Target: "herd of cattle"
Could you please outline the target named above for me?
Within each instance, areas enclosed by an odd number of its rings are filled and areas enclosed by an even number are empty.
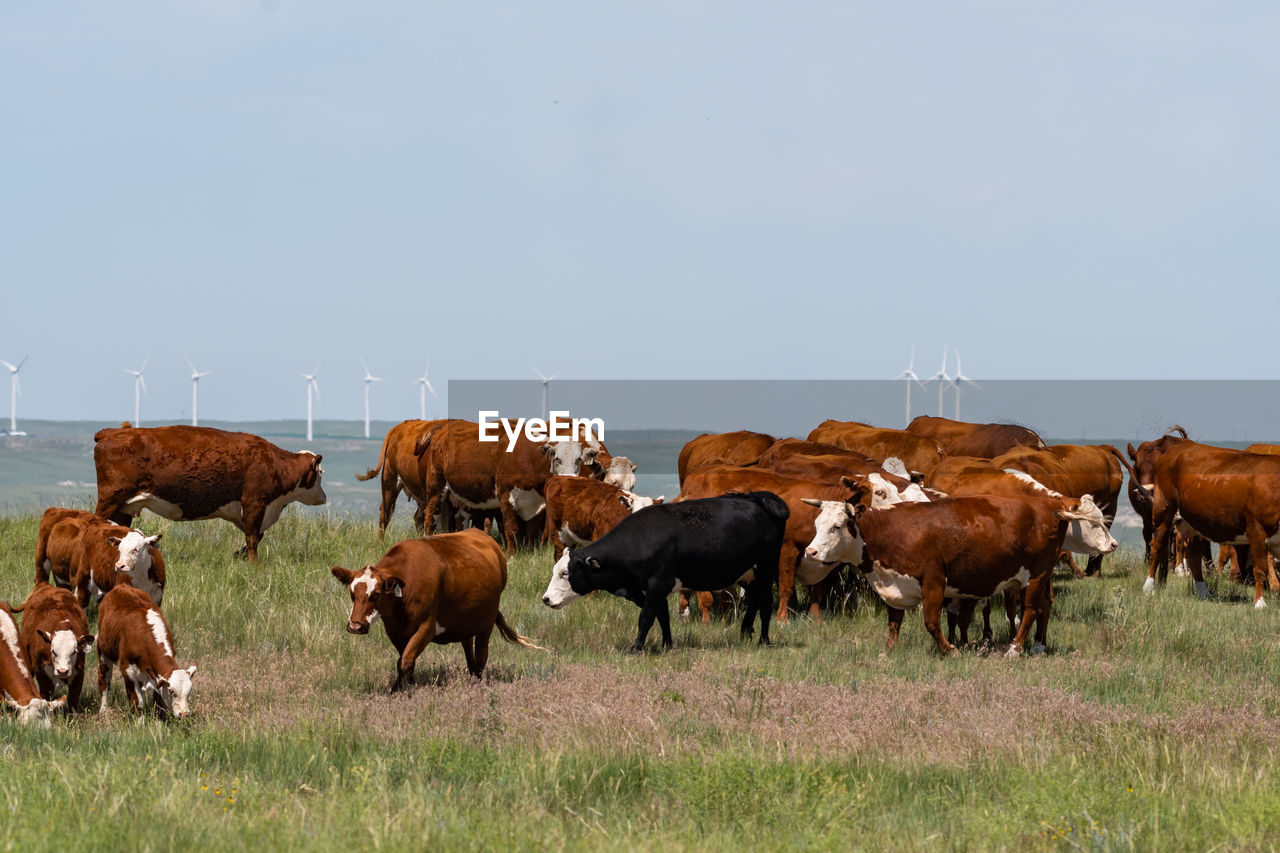
[[[394,690],[413,680],[415,662],[428,643],[461,643],[470,673],[482,676],[493,630],[520,647],[540,648],[510,627],[498,609],[514,547],[551,541],[555,564],[542,602],[553,609],[599,589],[626,598],[641,608],[633,651],[641,651],[655,619],[670,647],[668,595],[679,590],[685,616],[695,593],[705,622],[717,594],[740,583],[745,607],[741,630],[767,644],[772,614],[785,623],[796,605],[798,581],[809,587],[809,614],[817,619],[840,566],[860,572],[887,607],[891,649],[906,610],[922,605],[925,628],[944,655],[965,641],[973,613],[982,604],[984,641],[991,641],[990,601],[1003,595],[1014,657],[1021,653],[1034,626],[1037,646],[1046,644],[1054,567],[1064,561],[1080,576],[1099,573],[1103,556],[1117,548],[1110,531],[1125,478],[1148,545],[1147,592],[1166,579],[1171,561],[1187,567],[1202,597],[1210,542],[1220,543],[1219,567],[1231,558],[1237,581],[1253,576],[1255,607],[1265,607],[1265,586],[1280,590],[1271,558],[1280,546],[1280,445],[1225,449],[1193,442],[1180,427],[1124,453],[1109,445],[1048,445],[1024,427],[917,417],[904,431],[826,420],[802,440],[745,431],[701,435],[685,444],[678,458],[680,494],[670,502],[634,495],[636,465],[596,440],[537,442],[521,436],[511,451],[480,439],[477,423],[463,420],[405,421],[387,433],[377,465],[357,478],[381,477],[380,534],[384,534],[402,490],[418,505],[414,519],[423,537],[398,543],[377,563],[356,571],[334,566],[330,572],[352,595],[347,631],[362,635],[380,617],[398,654]],[[257,436],[196,427],[132,428],[127,424],[95,434],[96,512],[50,507],[41,520],[35,548],[35,585],[21,606],[0,605],[0,691],[21,720],[48,723],[54,709],[79,710],[86,656],[96,643],[100,710],[107,708],[113,668],[120,669],[131,710],[186,715],[195,667],[178,666],[172,632],[161,610],[167,574],[159,540],[130,526],[144,507],[170,520],[226,519],[245,533],[244,556],[256,562],[262,536],[290,502],[324,504],[319,454],[288,452]],[[1071,553],[1088,557],[1086,570],[1076,568]],[[496,521],[506,548],[487,533]],[[89,632],[89,614],[96,611],[97,636]],[[949,637],[941,633],[942,612],[948,613]]]

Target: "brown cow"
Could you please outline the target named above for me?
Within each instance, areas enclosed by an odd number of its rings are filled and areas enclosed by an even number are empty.
[[[991,459],[1017,446],[1024,446],[1043,449],[1046,443],[1032,430],[1015,424],[983,423],[972,423],[924,415],[913,419],[906,428],[908,432],[935,440],[947,455],[971,456]]]
[[[145,591],[157,605],[161,604],[166,578],[164,559],[156,544],[162,535],[147,536],[142,532],[118,525],[83,511],[49,508],[42,519],[36,552],[35,583],[52,581],[73,590],[79,605],[84,609],[121,581]]]
[[[95,639],[89,632],[86,614],[71,591],[55,587],[48,583],[38,582],[21,607],[13,610],[23,612],[19,640],[25,664],[34,677],[41,697],[47,700],[52,699],[55,688],[66,687],[67,707],[74,712],[79,711],[84,678],[85,659]]]
[[[230,521],[245,534],[244,554],[255,563],[262,534],[278,520],[286,505],[296,500],[310,506],[325,504],[326,497],[321,485],[321,456],[305,451],[293,454],[255,435],[203,427],[171,426],[166,427],[105,429],[96,433],[94,453],[98,487],[97,515],[127,526],[145,507],[174,522],[220,518]]]
[[[13,611],[6,603],[0,601],[0,693],[5,705],[17,711],[19,721],[25,724],[34,722],[47,728],[51,725],[50,712],[66,707],[66,698],[62,697],[51,702],[40,697],[20,649],[18,626],[12,615]]]
[[[1131,475],[1128,485],[1128,494],[1132,507],[1142,520],[1146,559],[1149,559],[1154,528],[1152,520],[1152,502],[1151,491],[1153,487],[1154,466],[1157,459],[1171,448],[1192,443],[1183,427],[1173,424],[1162,438],[1141,443],[1137,449],[1130,442],[1126,448],[1135,473]]]
[[[445,423],[447,419],[425,420],[414,419],[401,422],[392,428],[384,438],[377,466],[361,474],[356,474],[357,480],[366,481],[381,473],[381,500],[379,510],[379,537],[383,536],[393,514],[398,497],[402,490],[418,505],[413,519],[419,532],[425,532],[424,512],[426,504],[426,494],[418,457],[414,452],[417,442],[424,434]]]
[[[130,586],[120,585],[108,592],[101,601],[98,616],[98,683],[100,694],[99,714],[105,712],[108,704],[113,667],[119,666],[132,713],[144,711],[152,700],[159,716],[185,717],[189,712],[189,700],[193,677],[198,669],[195,665],[182,669],[177,665],[173,637],[168,624],[159,610],[145,593]]]
[[[874,427],[863,423],[826,420],[808,434],[808,441],[828,443],[883,461],[888,466],[895,459],[900,460],[907,471],[927,473],[940,462],[944,454],[940,445],[935,440],[904,431]]]
[[[771,435],[746,430],[741,430],[719,434],[705,433],[693,438],[683,446],[678,457],[678,480],[682,488],[686,476],[691,472],[706,466],[739,465],[753,461],[770,448],[776,441]]]
[[[603,536],[625,517],[647,506],[662,503],[664,498],[651,498],[639,496],[613,485],[584,477],[555,476],[548,479],[545,488],[546,512],[546,539],[552,541],[555,561],[559,561],[567,546],[576,546],[588,544]]]
[[[1022,621],[1007,654],[1020,655],[1033,622],[1038,622],[1036,644],[1046,645],[1050,579],[1070,521],[1083,519],[1078,500],[1072,498],[988,496],[944,499],[926,503],[906,503],[883,509],[872,509],[869,488],[861,486],[852,502],[824,510],[806,554],[812,560],[849,563],[861,570],[889,608],[889,649],[895,647],[904,611],[923,603],[925,628],[942,654],[955,652],[941,632],[941,614],[944,598],[986,598],[1009,589],[1023,589]]]
[[[528,648],[542,649],[509,627],[498,608],[507,579],[506,558],[501,548],[486,534],[474,529],[402,542],[392,547],[378,563],[355,572],[336,566],[330,570],[336,579],[351,590],[352,608],[347,625],[348,633],[367,634],[373,621],[381,617],[388,636],[399,654],[396,678],[390,690],[397,692],[406,681],[413,683],[415,662],[428,643],[461,643],[469,672],[480,679],[487,663],[489,639],[495,626],[506,641]]]
[[[1201,598],[1208,594],[1202,571],[1208,541],[1237,545],[1247,544],[1254,563],[1255,608],[1266,607],[1264,592],[1268,579],[1273,590],[1280,589],[1271,560],[1280,552],[1280,457],[1186,442],[1170,448],[1155,461],[1153,470],[1152,517],[1154,528],[1150,561],[1144,591],[1153,592],[1158,578],[1162,584],[1167,578],[1170,539],[1176,516],[1203,539],[1189,539],[1186,558]]]

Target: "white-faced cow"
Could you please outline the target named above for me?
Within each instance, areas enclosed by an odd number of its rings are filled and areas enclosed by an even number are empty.
[[[310,506],[325,504],[326,496],[321,485],[321,457],[308,451],[293,454],[256,435],[202,427],[172,426],[165,427],[104,429],[95,434],[94,458],[97,474],[99,516],[127,526],[144,508],[175,522],[220,518],[231,522],[246,535],[243,553],[255,563],[262,534],[276,523],[285,507],[294,500]]]
[[[162,614],[146,594],[130,586],[122,585],[113,588],[101,600],[98,615],[98,682],[100,697],[99,713],[105,712],[108,705],[113,668],[118,666],[122,675],[131,710],[136,714],[144,711],[152,701],[160,717],[182,718],[188,714],[192,679],[198,669],[195,665],[182,669],[177,664],[172,633]]]
[[[8,605],[0,601],[0,694],[6,707],[16,711],[19,721],[25,724],[33,723],[48,728],[51,724],[51,713],[66,706],[66,697],[51,701],[41,698],[20,649],[18,626]]]
[[[672,646],[667,597],[675,588],[721,589],[741,580],[754,569],[754,579],[747,583],[747,606],[741,629],[743,636],[750,635],[757,612],[761,623],[760,643],[767,644],[773,588],[788,514],[787,504],[770,492],[754,492],[651,506],[627,517],[598,541],[570,553],[563,579],[577,598],[599,589],[626,598],[641,607],[636,639],[629,651],[636,653],[643,651],[645,639],[655,619],[659,622],[664,648]]]
[[[352,606],[346,629],[353,634],[367,634],[372,623],[380,618],[399,657],[392,692],[413,681],[416,661],[428,643],[461,643],[469,672],[480,679],[487,661],[490,636],[495,627],[506,641],[528,648],[541,649],[509,627],[498,607],[507,579],[505,552],[486,533],[475,529],[402,542],[391,548],[378,563],[355,572],[335,565],[330,573],[351,592]]]
[[[86,614],[71,591],[57,588],[48,583],[37,583],[21,607],[13,609],[23,613],[19,639],[24,661],[35,680],[42,699],[51,700],[56,689],[66,688],[67,707],[74,712],[79,711],[84,678],[85,659],[95,639],[89,632]]]
[[[82,511],[50,507],[42,518],[36,552],[35,582],[51,581],[72,589],[81,607],[87,608],[91,599],[96,601],[119,582],[128,582],[147,593],[158,606],[162,601],[166,575],[163,557],[156,545],[161,538],[160,534],[150,536]]]

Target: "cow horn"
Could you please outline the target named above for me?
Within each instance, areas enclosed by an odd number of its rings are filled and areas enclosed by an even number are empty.
[[[822,507],[823,501],[818,499],[808,498],[802,498],[801,502],[808,505],[818,507]]]

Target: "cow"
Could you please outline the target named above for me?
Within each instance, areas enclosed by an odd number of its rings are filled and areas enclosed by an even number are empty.
[[[567,547],[585,545],[601,537],[627,516],[647,506],[662,503],[665,497],[650,498],[637,495],[613,485],[587,478],[558,476],[549,478],[545,486],[546,504],[546,530],[544,538],[553,542],[554,558],[557,562]]]
[[[905,431],[936,441],[947,455],[971,456],[990,459],[1019,446],[1044,449],[1046,445],[1033,430],[1014,424],[986,423],[973,423],[932,416],[922,415],[912,419]]]
[[[885,471],[903,479],[913,479],[901,460],[893,457],[883,460],[877,459],[855,451],[844,449],[833,444],[790,438],[784,438],[777,441],[755,461],[756,466],[782,471],[781,464],[797,457],[824,461],[835,464],[845,464],[865,473],[873,471]],[[918,474],[914,480],[918,481],[923,478]]]
[[[259,544],[264,532],[276,523],[285,507],[294,500],[310,506],[323,505],[327,500],[321,484],[321,456],[307,451],[293,454],[258,436],[203,427],[171,426],[164,427],[104,429],[95,434],[94,456],[98,489],[97,515],[126,526],[145,508],[175,522],[220,518],[231,522],[246,535],[242,552],[252,562],[257,562]]]
[[[773,436],[747,430],[740,430],[718,434],[704,433],[692,439],[683,446],[678,457],[678,481],[682,489],[687,474],[708,465],[737,465],[753,461],[770,448],[776,441]]]
[[[881,509],[873,509],[870,485],[857,484],[855,499],[840,506],[825,506],[806,554],[815,561],[848,562],[863,573],[888,607],[889,631],[887,649],[895,648],[904,611],[923,603],[925,628],[943,655],[956,651],[941,633],[941,614],[944,598],[980,599],[1011,589],[1023,590],[1022,621],[1007,653],[1011,656],[1021,655],[1032,623],[1038,621],[1036,643],[1046,645],[1050,579],[1070,522],[1088,519],[1076,498],[981,496],[902,504]],[[1100,524],[1095,532],[1109,536]]]
[[[1280,457],[1186,442],[1169,449],[1155,460],[1152,471],[1152,520],[1154,528],[1148,574],[1143,590],[1150,593],[1167,579],[1170,540],[1175,522],[1200,536],[1188,540],[1186,558],[1200,597],[1208,597],[1202,570],[1208,541],[1247,546],[1254,562],[1255,608],[1266,607],[1264,588],[1269,580],[1272,590],[1280,589],[1271,560],[1280,553]]]
[[[16,711],[19,721],[24,724],[34,723],[46,728],[51,727],[51,713],[66,707],[66,697],[51,701],[40,697],[20,649],[18,626],[12,615],[13,611],[7,604],[0,602],[0,694],[6,706]]]
[[[162,601],[166,575],[163,556],[156,546],[163,534],[150,536],[81,511],[50,508],[42,519],[36,552],[35,583],[51,581],[73,590],[80,606],[86,608],[118,583],[125,581],[146,592],[158,606]]]
[[[851,496],[849,487],[839,482],[823,482],[786,477],[770,471],[751,468],[702,468],[689,474],[679,500],[702,499],[734,492],[767,491],[776,495],[786,503],[789,509],[776,568],[779,596],[777,616],[779,623],[789,623],[790,603],[798,580],[812,587],[825,579],[836,568],[836,564],[825,564],[806,559],[805,548],[813,537],[814,525],[823,501],[843,502]],[[869,477],[878,506],[901,502],[902,497],[895,487],[877,473]],[[820,617],[822,597],[810,595],[809,615],[815,619]],[[684,577],[685,587],[702,590]]]
[[[1128,485],[1128,494],[1131,506],[1143,521],[1144,555],[1149,560],[1154,527],[1152,520],[1152,496],[1154,468],[1157,459],[1172,448],[1192,443],[1185,429],[1175,424],[1169,428],[1161,438],[1141,443],[1137,449],[1131,442],[1127,446],[1127,452],[1135,473],[1131,474]]]
[[[382,538],[393,514],[398,497],[402,490],[418,505],[414,515],[415,526],[421,534],[425,529],[424,513],[426,504],[425,485],[422,478],[418,457],[414,452],[418,440],[433,429],[448,421],[444,419],[428,420],[413,419],[400,422],[385,435],[377,465],[362,474],[355,474],[358,481],[367,481],[380,473],[381,499],[379,509],[379,537]]]
[[[12,609],[23,613],[19,642],[25,664],[34,677],[41,698],[51,700],[57,688],[66,688],[66,706],[72,711],[79,711],[84,678],[85,658],[96,639],[89,633],[87,615],[71,591],[58,588],[46,582],[37,582],[21,607]]]
[[[942,448],[935,440],[904,431],[874,427],[864,423],[826,420],[808,434],[807,441],[827,443],[877,459],[887,461],[896,458],[902,462],[907,471],[927,473],[945,456]]]
[[[741,628],[742,636],[750,636],[757,613],[760,619],[760,644],[770,644],[768,632],[773,589],[789,509],[786,503],[772,493],[758,491],[651,506],[624,519],[603,538],[570,553],[562,575],[552,580],[569,586],[558,599],[559,605],[601,589],[629,600],[640,607],[637,636],[628,653],[641,653],[655,618],[660,625],[663,648],[673,647],[666,596],[681,585],[699,589],[722,589],[738,581],[747,583],[747,605]]]
[[[182,669],[177,664],[172,632],[161,612],[144,592],[127,585],[119,585],[107,592],[100,603],[98,615],[98,684],[100,695],[99,714],[104,713],[108,707],[113,668],[119,667],[132,714],[143,713],[152,703],[161,718],[172,717],[180,719],[188,715],[192,680],[197,671],[196,664]]]

